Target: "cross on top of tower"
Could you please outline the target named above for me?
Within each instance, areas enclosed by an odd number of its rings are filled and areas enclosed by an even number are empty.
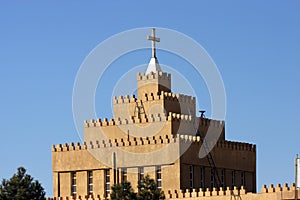
[[[152,28],[152,34],[151,36],[147,36],[147,39],[152,41],[152,58],[156,58],[156,53],[155,42],[160,42],[160,38],[155,37],[155,28]]]
[[[157,58],[156,57],[156,53],[155,42],[160,42],[160,38],[155,37],[155,28],[152,29],[152,34],[151,36],[147,36],[147,39],[152,41],[152,56],[149,63],[145,74],[148,74],[152,72],[155,73],[158,71],[161,71],[161,67],[160,66]]]

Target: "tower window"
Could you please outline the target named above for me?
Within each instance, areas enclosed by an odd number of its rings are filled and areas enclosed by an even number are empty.
[[[225,180],[225,169],[222,169],[221,174],[221,183],[222,185],[220,186],[225,187],[226,183],[225,182],[226,178]]]
[[[121,181],[123,182],[127,181],[127,168],[122,168],[121,171]]]
[[[104,172],[105,178],[104,176],[105,184],[105,196],[108,197],[110,193],[110,170],[109,169],[105,169],[105,174]]]
[[[141,181],[144,177],[144,167],[139,167],[138,170],[138,180]]]
[[[138,179],[139,183],[141,181],[143,181],[144,175],[144,167],[138,167]],[[139,188],[139,191],[145,189],[143,188]]]
[[[241,173],[241,185],[244,186],[245,186],[245,173],[243,170]]]
[[[60,172],[58,172],[58,177],[57,175],[58,181],[57,190],[58,198],[60,195],[60,184],[61,186],[60,181]]]
[[[203,165],[200,169],[200,188],[204,189],[205,187],[205,168]]]
[[[211,169],[211,188],[214,188],[215,186],[215,169]]]
[[[156,179],[157,187],[158,189],[162,189],[162,175],[161,166],[156,166]]]
[[[190,182],[189,180],[190,184],[190,188],[192,189],[194,186],[194,168],[191,164],[189,167],[189,174]]]
[[[92,194],[93,192],[93,171],[88,171],[88,178],[87,176],[88,180],[88,194]]]
[[[77,185],[76,184],[77,177],[76,176],[76,172],[71,172],[71,195],[76,196],[76,192],[77,194],[76,189]]]
[[[235,170],[232,170],[232,176],[231,174],[232,178],[232,189],[235,185]]]

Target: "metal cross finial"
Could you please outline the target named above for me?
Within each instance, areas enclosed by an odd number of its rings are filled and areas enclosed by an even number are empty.
[[[155,28],[152,28],[152,34],[151,36],[147,36],[147,39],[152,41],[152,57],[155,58],[156,58],[156,53],[155,42],[160,42],[160,38],[156,38],[155,35]]]

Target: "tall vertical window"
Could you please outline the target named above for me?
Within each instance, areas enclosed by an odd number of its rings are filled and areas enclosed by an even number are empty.
[[[88,183],[88,194],[93,194],[93,171],[88,171],[87,175]]]
[[[241,186],[245,186],[245,173],[243,170],[241,173]]]
[[[221,187],[223,187],[224,188],[226,184],[225,181],[226,180],[225,175],[225,169],[222,169],[221,174]]]
[[[138,180],[141,181],[144,177],[144,167],[139,167],[138,170]]]
[[[189,176],[190,188],[193,188],[194,186],[194,168],[191,164],[189,167]]]
[[[161,166],[156,166],[156,179],[157,187],[158,189],[162,189],[162,175]]]
[[[76,196],[76,178],[77,180],[76,176],[76,172],[71,172],[71,195]]]
[[[58,179],[57,184],[58,182],[57,189],[58,198],[60,195],[60,174],[58,171],[57,176],[58,174],[57,179]]]
[[[235,170],[232,170],[232,176],[231,174],[232,178],[232,189],[235,185]]]
[[[211,188],[214,188],[215,186],[215,169],[211,169]]]
[[[205,187],[205,167],[203,166],[201,166],[200,171],[200,188],[204,189]]]
[[[122,168],[121,171],[121,181],[123,182],[127,181],[127,168]]]
[[[104,176],[105,184],[105,196],[108,197],[110,193],[110,171],[109,169],[105,169],[104,175],[105,177]]]

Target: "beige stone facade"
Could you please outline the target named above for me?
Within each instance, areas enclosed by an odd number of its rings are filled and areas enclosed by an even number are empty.
[[[248,192],[256,192],[256,146],[252,144],[229,141],[225,139],[225,122],[196,116],[196,97],[171,93],[171,75],[157,70],[157,73],[138,74],[137,79],[138,86],[137,97],[133,95],[113,98],[114,106],[114,118],[109,120],[105,118],[87,121],[84,122],[84,144],[75,143],[52,146],[53,188],[55,197],[62,197],[79,196],[83,197],[91,195],[96,198],[109,198],[110,189],[112,185],[126,180],[132,183],[133,188],[137,191],[137,183],[139,179],[147,174],[154,178],[159,186],[165,193],[168,198],[176,197],[175,191],[197,191],[196,196],[202,195],[201,190],[217,188],[246,188]],[[210,145],[214,145],[209,154],[203,158],[199,158],[200,149],[208,151]],[[208,134],[217,133],[218,137],[207,142],[204,138]]]

